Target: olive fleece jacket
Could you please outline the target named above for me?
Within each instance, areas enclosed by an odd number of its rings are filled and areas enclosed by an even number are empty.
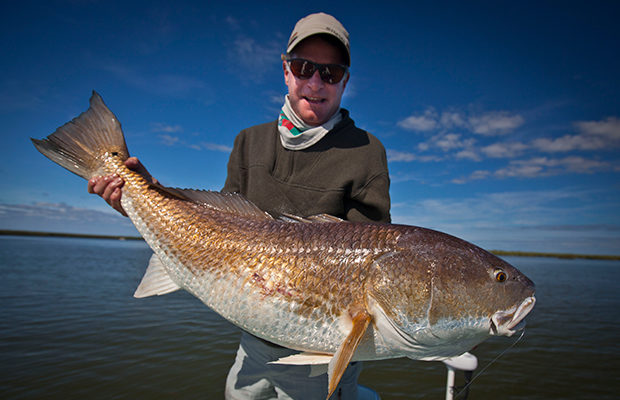
[[[389,179],[385,149],[378,139],[367,132],[356,127],[346,110],[342,109],[343,119],[319,142],[304,150],[288,150],[281,145],[276,121],[254,126],[244,130],[236,137],[228,165],[228,175],[223,191],[241,193],[260,208],[276,217],[285,213],[301,216],[308,216],[325,213],[351,221],[365,222],[369,221],[390,222]]]

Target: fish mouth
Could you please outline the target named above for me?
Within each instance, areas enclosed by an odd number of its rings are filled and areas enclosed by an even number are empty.
[[[516,332],[521,330],[525,327],[525,323],[524,319],[534,307],[536,300],[534,296],[532,296],[524,299],[520,305],[505,311],[498,311],[491,317],[490,326],[490,332],[492,335],[503,336],[511,336]]]

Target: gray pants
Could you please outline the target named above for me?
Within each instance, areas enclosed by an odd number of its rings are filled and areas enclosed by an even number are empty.
[[[285,400],[326,399],[328,383],[326,373],[315,377],[309,378],[311,366],[268,364],[270,362],[289,355],[300,352],[270,344],[244,332],[241,341],[234,364],[230,370],[226,382],[225,396],[227,400],[265,400],[272,399]],[[361,371],[361,363],[357,362],[349,365],[330,400],[344,399],[353,400],[357,399],[357,380]]]

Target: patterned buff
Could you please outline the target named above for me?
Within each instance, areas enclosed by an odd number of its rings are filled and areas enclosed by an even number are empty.
[[[316,143],[328,133],[342,118],[342,116],[339,110],[326,122],[322,125],[314,127],[308,125],[300,118],[296,114],[293,110],[290,105],[289,99],[287,95],[278,120],[278,128],[282,145],[287,149],[292,150],[301,150],[309,147]]]

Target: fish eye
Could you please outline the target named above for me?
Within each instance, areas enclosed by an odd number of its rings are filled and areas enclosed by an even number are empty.
[[[500,269],[496,269],[494,273],[494,274],[496,281],[501,282],[499,283],[505,282],[507,278],[507,274],[502,270]]]

